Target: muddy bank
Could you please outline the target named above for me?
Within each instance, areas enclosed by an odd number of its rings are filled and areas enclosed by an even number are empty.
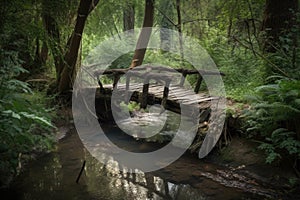
[[[260,181],[263,185],[267,185],[273,188],[276,188],[276,193],[280,194],[283,199],[300,199],[300,189],[297,176],[292,166],[288,161],[279,163],[268,164],[264,161],[266,157],[265,152],[257,149],[258,143],[254,142],[249,139],[234,135],[228,145],[220,150],[221,149],[215,149],[205,160],[206,162],[213,163],[217,163],[218,165],[228,167],[232,171],[239,171],[240,174],[253,178]],[[234,178],[234,175],[231,176]]]

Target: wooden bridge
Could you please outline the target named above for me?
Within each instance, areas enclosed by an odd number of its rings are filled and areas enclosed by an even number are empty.
[[[181,113],[181,106],[190,107],[193,109],[199,109],[201,121],[207,118],[209,108],[211,105],[211,101],[220,98],[218,97],[210,97],[206,90],[199,92],[201,84],[203,79],[202,75],[224,75],[223,73],[210,71],[189,69],[172,69],[170,68],[146,65],[146,66],[139,67],[132,69],[119,69],[99,70],[94,72],[94,76],[97,77],[100,88],[96,95],[96,99],[108,94],[109,98],[112,93],[112,91],[117,92],[124,100],[127,104],[130,100],[139,102],[142,108],[146,108],[147,105],[160,104],[166,109],[177,113]],[[197,76],[197,81],[193,90],[184,87],[185,81],[188,75],[192,75]],[[113,80],[113,84],[105,85],[101,82],[101,76],[110,76]],[[118,83],[120,78],[125,75],[126,83],[122,84]],[[178,79],[178,82],[173,82]]]

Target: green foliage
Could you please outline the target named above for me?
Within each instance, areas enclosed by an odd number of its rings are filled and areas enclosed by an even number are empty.
[[[110,68],[116,69],[114,68],[121,69],[125,69],[129,67],[131,63],[131,60],[133,56],[133,52],[129,53],[128,53],[121,56],[117,59],[112,62]]]
[[[225,76],[222,77],[225,85],[226,93],[228,97],[239,101],[243,101],[245,95],[253,94],[255,88],[262,84],[264,80],[262,79],[265,75],[264,70],[264,61],[250,50],[242,47],[232,45],[225,36],[225,33],[222,34],[216,29],[211,28],[211,30],[207,38],[201,39],[201,44],[208,52],[213,59],[216,64],[221,72],[225,73]]]
[[[278,39],[272,42],[272,39],[266,38],[269,35],[265,32],[263,36],[264,36],[266,40],[266,48],[271,48],[271,52],[268,51],[267,58],[270,62],[267,63],[267,67],[268,73],[280,74],[292,78],[298,79],[300,75],[300,69],[299,71],[300,61],[300,55],[299,53],[300,49],[299,45],[300,33],[299,22],[300,24],[300,12],[294,13],[293,9],[290,9],[291,13],[289,14],[294,15],[289,21],[291,22],[285,21],[286,24],[290,23],[294,25],[293,26],[283,29],[279,35]],[[270,44],[267,40],[271,40]],[[268,47],[269,44],[272,47]]]
[[[123,31],[123,12],[129,4],[133,5],[135,10],[135,27],[141,28],[143,20],[144,12],[144,1],[130,0],[120,1],[108,0],[99,2],[99,4],[88,17],[86,25],[84,31],[82,43],[82,50],[83,54],[82,55],[83,61],[89,53],[98,45],[107,38],[114,36],[118,37],[118,34]]]
[[[225,84],[227,95],[232,98],[240,101],[244,100],[245,94],[253,94],[254,88],[262,84],[265,76],[264,60],[253,53],[254,50],[259,52],[259,46],[257,38],[258,27],[260,26],[257,21],[252,21],[248,19],[260,19],[262,15],[264,2],[262,0],[251,2],[246,0],[240,1],[237,5],[236,1],[215,1],[209,2],[193,0],[191,1],[181,1],[182,18],[183,28],[183,33],[198,39],[201,41],[201,45],[210,53],[220,70],[227,75],[223,78]],[[89,17],[83,38],[83,59],[98,43],[106,38],[117,34],[122,31],[123,25],[122,14],[127,3],[131,1],[115,2],[110,1],[102,2]],[[175,25],[177,22],[176,7],[174,2],[172,3],[165,1],[156,1],[155,18],[154,26],[166,27],[172,29],[177,30]],[[148,49],[146,53],[144,63],[155,63],[176,68],[182,67],[191,68],[189,62],[182,62],[180,56],[175,56],[168,53],[155,50]],[[125,68],[130,65],[132,57],[131,53],[123,56],[115,61],[111,66],[115,68]],[[132,1],[134,5],[136,13],[136,27],[140,28],[143,17],[143,2]],[[188,76],[188,81],[193,85],[196,81],[196,76]],[[237,38],[250,48],[245,48],[232,39]],[[232,23],[229,26],[228,22]]]
[[[132,113],[132,112],[139,111],[140,111],[140,103],[134,102],[135,101],[130,101],[127,105],[125,102],[121,102],[120,105],[121,108],[126,112],[127,110]]]
[[[50,110],[45,109],[46,105],[41,103],[39,96],[35,97],[36,94],[30,88],[27,83],[20,81],[14,78],[25,71],[20,65],[21,61],[20,61],[16,52],[0,50],[0,78],[0,130],[0,156],[1,154],[0,168],[1,184],[5,183],[9,177],[16,174],[18,169],[18,165],[22,162],[25,157],[33,152],[40,152],[51,149],[53,144],[53,138],[50,133],[54,127],[50,121]]]
[[[131,102],[128,104],[128,108],[130,112],[138,110],[140,110],[140,104],[136,102]]]
[[[247,122],[247,132],[252,136],[256,135],[265,138],[259,148],[264,150],[267,154],[266,162],[270,163],[281,158],[285,155],[290,155],[298,159],[300,158],[300,143],[299,139],[300,133],[300,125],[299,127],[300,119],[300,80],[281,78],[273,84],[264,85],[257,88],[255,96],[249,96],[249,98],[252,102],[252,107],[245,115]]]

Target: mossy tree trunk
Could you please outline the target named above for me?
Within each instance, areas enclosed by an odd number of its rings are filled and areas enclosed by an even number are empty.
[[[154,0],[146,0],[145,5],[145,11],[143,24],[143,28],[150,27],[149,29],[142,29],[142,30],[139,36],[136,47],[134,55],[131,63],[130,68],[133,68],[137,66],[140,66],[143,62],[146,51],[147,46],[149,42],[152,28],[151,27],[153,26],[154,14]]]
[[[81,0],[80,3],[77,13],[76,23],[73,31],[71,36],[68,41],[66,53],[65,54],[63,60],[64,61],[59,68],[61,69],[60,73],[58,74],[57,81],[57,88],[59,94],[67,92],[71,90],[73,85],[74,76],[76,76],[76,63],[78,59],[78,54],[82,38],[82,36],[85,25],[87,18],[91,11],[92,11],[99,1],[97,0]]]

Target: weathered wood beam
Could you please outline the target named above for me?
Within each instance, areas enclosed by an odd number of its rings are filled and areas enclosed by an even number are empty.
[[[167,80],[164,87],[163,95],[162,102],[161,103],[162,107],[166,108],[167,99],[169,94],[169,90],[170,82],[172,81],[168,80]]]
[[[147,103],[148,97],[150,80],[152,79],[160,81],[163,81],[165,86],[164,87],[163,97],[161,105],[165,107],[167,101],[169,90],[169,86],[172,79],[172,77],[168,75],[156,73],[148,73],[144,74],[138,73],[134,73],[131,75],[136,74],[142,78],[144,78],[144,82],[142,96],[140,100],[141,106],[141,108],[145,109],[147,107]]]
[[[98,70],[94,71],[94,76],[107,75],[113,74],[114,73],[123,74],[128,73],[126,72],[130,69],[108,69],[106,70]]]
[[[133,70],[127,69],[114,69],[100,70],[94,71],[94,75],[96,76],[103,75],[107,75],[115,73],[121,74],[121,75],[126,73],[130,71],[133,72],[142,71],[144,70],[149,72],[153,71],[166,72],[176,73],[177,72],[184,74],[190,75],[192,74],[211,75],[218,75],[225,76],[225,74],[221,72],[215,71],[204,70],[188,69],[180,68],[176,69],[168,68],[160,66],[149,66],[148,65],[141,67],[137,67]]]
[[[113,88],[116,88],[119,80],[122,75],[126,74],[126,83],[125,98],[125,102],[128,103],[130,98],[129,96],[129,89],[130,79],[132,76],[140,78],[144,81],[144,85],[142,99],[140,101],[142,105],[142,108],[147,106],[147,100],[144,99],[148,97],[149,81],[151,79],[155,80],[167,86],[164,89],[164,95],[167,97],[162,100],[162,106],[164,106],[167,100],[169,90],[168,88],[171,82],[172,78],[172,74],[177,72],[182,74],[182,76],[179,85],[181,87],[183,87],[185,80],[188,75],[198,74],[198,78],[194,90],[195,93],[198,93],[203,79],[203,75],[220,75],[224,76],[225,74],[221,72],[213,71],[202,70],[190,69],[184,69],[182,68],[178,69],[174,69],[161,66],[156,66],[146,65],[141,67],[137,67],[133,70],[128,69],[116,69],[98,70],[94,72],[94,75],[98,77],[98,82],[100,87],[102,91],[105,91],[99,78],[100,75],[108,75],[113,74],[114,79],[113,84]],[[168,73],[161,73],[163,72],[170,72]]]
[[[148,77],[146,77],[144,81],[143,89],[142,93],[141,102],[140,100],[141,108],[144,109],[147,107],[148,94],[149,90],[149,84],[150,78]]]
[[[180,87],[183,87],[187,74],[184,70],[184,72],[182,74],[181,80],[179,84]]]
[[[113,83],[113,88],[116,89],[117,88],[117,84],[119,80],[121,75],[117,73],[113,73],[114,78]]]
[[[130,75],[128,73],[126,76],[126,83],[125,98],[125,103],[128,104],[130,99],[129,94]]]
[[[97,79],[98,84],[100,87],[100,92],[103,92],[104,90],[103,84],[102,83],[100,79],[98,77]]]
[[[203,79],[201,75],[199,75],[195,86],[194,91],[196,94],[199,92],[201,84]]]

